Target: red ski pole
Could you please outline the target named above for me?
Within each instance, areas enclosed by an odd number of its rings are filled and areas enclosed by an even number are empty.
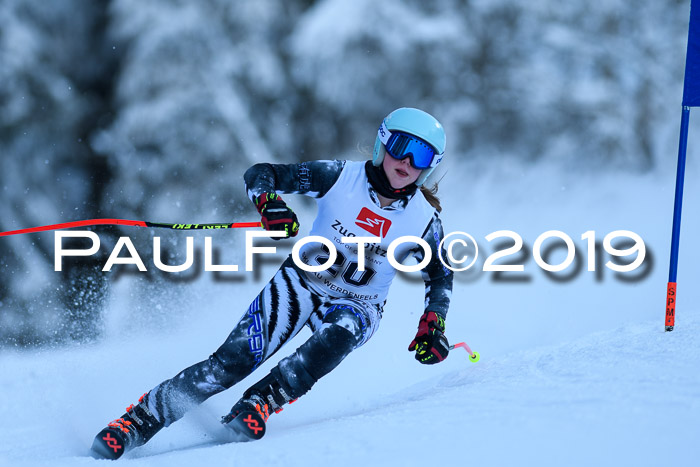
[[[261,227],[261,222],[255,222],[224,223],[210,224],[193,224],[157,223],[146,221],[115,219],[91,219],[87,220],[75,221],[65,223],[42,226],[5,232],[0,232],[0,236],[6,236],[38,232],[55,230],[87,226],[104,225],[121,225],[141,227],[162,228],[177,230],[198,230],[219,229],[248,228]]]

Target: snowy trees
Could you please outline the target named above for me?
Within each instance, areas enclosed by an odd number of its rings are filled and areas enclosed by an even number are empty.
[[[89,1],[59,1],[53,2],[8,0],[0,4],[0,142],[2,201],[0,205],[0,230],[57,222],[68,217],[94,217],[100,213],[102,191],[110,177],[106,159],[94,153],[87,139],[107,113],[104,98],[111,84],[107,78],[116,61],[102,51],[102,31],[106,19],[103,4]],[[63,277],[49,272],[52,238],[49,234],[4,239],[0,244],[0,339],[26,344],[61,339],[61,334],[73,331],[60,327],[66,317],[80,306],[80,312],[90,314],[89,308],[100,303],[95,297],[84,303],[76,298],[91,291],[99,292],[105,279],[95,275],[87,285],[91,267],[84,263]]]
[[[86,0],[6,0],[0,4],[0,190],[0,230],[92,217],[134,217],[158,221],[223,222],[254,215],[242,189],[241,173],[253,162],[358,157],[357,146],[371,147],[379,119],[398,106],[419,106],[440,118],[448,133],[448,154],[466,157],[540,159],[566,166],[619,167],[645,171],[674,153],[688,13],[687,2],[606,1],[565,4],[551,0],[533,2],[442,0],[432,1],[265,0],[260,2],[133,0],[90,1]],[[105,295],[105,276],[81,271],[73,279],[50,272],[50,235],[0,240],[0,297],[4,339],[41,328],[46,316],[73,302],[89,286],[99,296]],[[64,305],[45,306],[58,289]],[[38,329],[31,340],[45,340],[47,333]]]

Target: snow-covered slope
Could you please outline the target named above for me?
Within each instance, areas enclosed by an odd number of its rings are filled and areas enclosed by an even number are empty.
[[[270,419],[268,435],[258,443],[226,444],[226,430],[216,422],[233,398],[225,400],[220,395],[157,436],[149,445],[126,455],[122,461],[132,465],[274,465],[295,466],[324,465],[418,465],[427,462],[475,465],[693,465],[700,455],[697,439],[700,429],[700,390],[697,370],[700,366],[700,313],[688,313],[674,333],[664,335],[656,320],[593,334],[566,344],[529,349],[470,364],[462,351],[450,357],[456,368],[388,395],[363,394],[363,403],[339,391],[332,396],[322,388],[320,397],[307,396]],[[159,364],[131,362],[128,376],[116,377],[104,364],[112,358],[111,346],[54,352],[3,355],[0,360],[4,373],[0,406],[0,465],[91,465],[98,462],[86,457],[90,439],[106,420],[119,412],[117,400],[123,400],[138,376],[145,379]]]
[[[623,282],[607,271],[599,281],[585,269],[567,283],[552,282],[527,261],[528,283],[498,283],[486,274],[473,280],[457,277],[446,332],[452,343],[465,340],[483,356],[480,362],[472,365],[460,349],[438,366],[421,366],[406,351],[422,309],[423,290],[421,284],[399,277],[392,288],[378,334],[325,378],[309,394],[270,419],[268,435],[257,443],[230,444],[218,421],[248,386],[310,335],[305,330],[251,378],[214,397],[119,462],[140,466],[215,465],[419,465],[429,463],[469,465],[696,465],[700,454],[700,321],[694,241],[698,232],[697,203],[700,187],[688,182],[679,279],[679,308],[675,332],[663,333],[663,311],[673,188],[672,172],[642,176],[563,174],[541,167],[517,170],[510,166],[468,181],[445,178],[441,186],[442,194],[466,193],[462,197],[444,196],[446,230],[466,230],[482,240],[485,234],[505,228],[520,232],[527,244],[546,229],[562,229],[581,246],[580,234],[592,229],[602,234],[621,228],[640,233],[655,258],[649,276],[637,282]],[[143,393],[186,366],[203,359],[218,347],[264,282],[276,269],[275,260],[263,263],[260,278],[228,282],[201,280],[167,286],[153,293],[161,309],[138,308],[140,284],[125,276],[114,285],[106,317],[107,333],[101,342],[91,345],[14,352],[4,349],[0,355],[0,466],[46,466],[104,465],[86,456],[94,435]],[[302,225],[308,228],[313,212],[301,212]],[[698,179],[692,167],[687,180]]]

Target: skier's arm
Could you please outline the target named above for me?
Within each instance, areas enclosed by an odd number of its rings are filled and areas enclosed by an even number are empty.
[[[431,248],[432,256],[431,260],[426,267],[422,269],[421,273],[425,283],[425,295],[424,312],[433,311],[444,320],[447,314],[450,302],[454,275],[452,271],[446,267],[440,259],[438,252],[439,245],[444,236],[442,224],[440,219],[436,214],[428,227],[422,237],[428,244]],[[420,262],[424,257],[424,253],[422,248],[418,248],[414,253],[414,257]],[[441,256],[446,263],[447,261],[447,256],[444,247]]]
[[[344,161],[313,161],[296,164],[279,164],[259,163],[248,169],[244,175],[244,180],[248,196],[254,204],[261,216],[261,224],[267,231],[281,231],[286,233],[285,238],[298,235],[299,225],[296,214],[287,205],[278,193],[293,193],[304,194],[315,197],[321,197],[327,193],[339,177],[344,165]]]
[[[449,353],[449,344],[444,334],[445,328],[445,319],[449,305],[452,290],[453,274],[442,262],[438,253],[439,245],[443,237],[443,230],[437,212],[422,237],[430,246],[432,255],[431,260],[422,272],[426,288],[425,297],[424,312],[419,321],[418,330],[413,340],[409,345],[408,350],[416,352],[415,357],[421,364],[434,364],[443,361]],[[414,251],[414,256],[419,262],[423,260],[424,254],[422,247]],[[441,257],[446,261],[446,256],[443,250]]]
[[[294,164],[281,164],[259,163],[248,169],[244,175],[244,180],[248,196],[253,202],[263,194],[268,193],[297,194],[303,194],[317,198],[324,196],[337,181],[346,161],[338,160],[331,161],[313,161]]]

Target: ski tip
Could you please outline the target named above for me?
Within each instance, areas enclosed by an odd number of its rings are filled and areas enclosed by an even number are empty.
[[[255,411],[242,411],[237,416],[224,425],[233,430],[234,433],[240,436],[236,436],[238,441],[252,441],[261,439],[265,435],[266,429],[266,425],[261,415]]]
[[[666,332],[669,332],[673,331],[674,327],[675,326],[666,326],[665,329]]]
[[[126,444],[122,438],[114,430],[104,429],[96,436],[93,442],[90,453],[93,458],[98,459],[106,459],[115,460],[121,457],[124,453]]]

